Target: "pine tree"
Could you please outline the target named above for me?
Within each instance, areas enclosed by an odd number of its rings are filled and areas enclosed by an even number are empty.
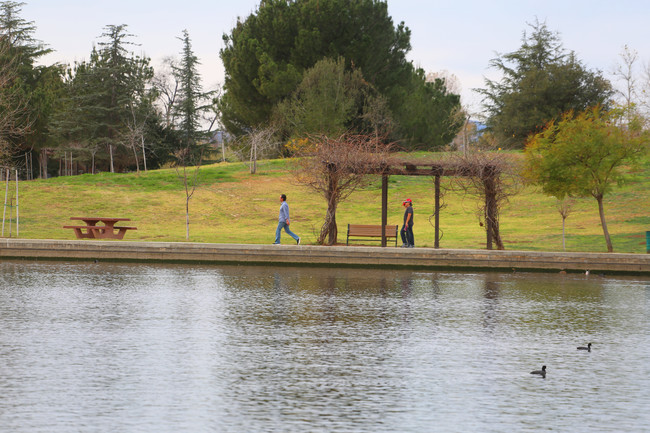
[[[173,70],[175,77],[179,84],[178,93],[173,109],[175,122],[174,127],[182,144],[182,148],[179,157],[183,159],[180,164],[189,165],[197,164],[206,148],[207,131],[202,128],[203,115],[209,109],[209,102],[210,92],[203,92],[200,75],[198,71],[199,60],[193,52],[191,41],[188,32],[184,29],[182,38],[178,38],[183,44],[180,60]]]
[[[37,60],[52,51],[32,36],[36,30],[34,23],[21,18],[22,7],[26,3],[3,0],[0,4],[0,36],[3,46],[0,56],[0,68],[11,69],[12,73],[4,76],[6,91],[12,91],[12,96],[6,93],[2,94],[3,112],[8,109],[12,112],[21,114],[20,122],[26,127],[16,129],[11,136],[4,135],[4,141],[9,148],[9,154],[15,158],[20,154],[20,161],[26,161],[26,178],[32,178],[31,156],[32,152],[38,152],[41,165],[40,176],[46,176],[46,160],[50,119],[62,94],[62,68],[57,65],[47,66],[37,65]],[[11,100],[15,104],[12,108],[7,106]],[[23,151],[28,158],[23,158]],[[22,131],[16,135],[18,129]]]
[[[127,50],[128,45],[136,45],[128,40],[134,35],[126,33],[126,25],[108,25],[102,35],[103,39],[91,52],[89,60],[78,63],[68,70],[67,90],[68,94],[64,102],[64,108],[57,118],[57,130],[64,147],[71,146],[91,156],[93,168],[96,154],[107,160],[108,168],[111,172],[115,171],[115,155],[122,156],[120,166],[127,166],[128,153],[134,153],[135,166],[139,167],[138,155],[134,146],[134,132],[146,123],[146,118],[153,113],[153,98],[147,89],[153,74],[148,58],[137,56]]]
[[[503,147],[523,147],[529,135],[539,132],[550,121],[569,111],[578,112],[597,105],[607,105],[612,95],[611,84],[597,71],[590,71],[578,60],[575,53],[564,50],[558,34],[549,30],[545,23],[535,22],[529,35],[524,33],[521,47],[516,51],[498,56],[489,63],[503,75],[499,81],[486,79],[486,88],[476,90],[484,96],[483,104],[488,115],[487,124],[489,128]]]
[[[203,156],[208,146],[207,138],[209,133],[200,127],[204,114],[210,107],[208,103],[211,93],[202,91],[201,80],[197,69],[200,62],[193,52],[189,33],[184,29],[181,40],[183,44],[180,61],[174,69],[174,73],[179,84],[178,95],[173,108],[175,123],[175,131],[181,147],[175,151],[177,163],[177,174],[183,182],[186,195],[185,207],[186,213],[186,239],[189,240],[189,203],[197,186],[198,175]],[[188,166],[194,166],[194,172],[188,171]]]

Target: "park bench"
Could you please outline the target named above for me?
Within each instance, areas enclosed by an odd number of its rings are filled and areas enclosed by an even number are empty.
[[[123,239],[127,230],[137,230],[137,227],[115,226],[115,223],[119,221],[130,221],[130,218],[114,218],[92,217],[70,217],[71,220],[82,220],[86,225],[67,225],[62,227],[72,229],[73,229],[77,238],[82,239],[86,238],[93,239]],[[96,223],[102,223],[99,225]]]
[[[358,225],[348,224],[347,239],[347,245],[352,241],[377,241],[381,242],[382,234],[382,225]],[[397,246],[397,237],[398,225],[385,225],[385,235],[387,239],[391,238],[395,238],[395,246]],[[349,239],[352,237],[358,237],[364,239]]]

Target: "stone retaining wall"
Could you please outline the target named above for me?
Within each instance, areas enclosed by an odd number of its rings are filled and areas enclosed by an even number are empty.
[[[390,247],[334,247],[283,245],[211,244],[199,243],[102,241],[88,240],[48,240],[2,239],[0,243],[0,259],[27,259],[133,261],[262,264],[323,266],[339,267],[344,266],[434,269],[460,269],[554,271],[606,273],[650,274],[650,254],[585,253],[467,250],[420,248],[406,249]]]

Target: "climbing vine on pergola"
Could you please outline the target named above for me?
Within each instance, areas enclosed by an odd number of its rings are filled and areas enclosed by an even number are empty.
[[[466,193],[479,197],[480,219],[486,230],[486,249],[504,249],[499,227],[499,216],[502,205],[512,195],[518,191],[518,174],[513,159],[500,152],[479,152],[467,154],[451,154],[443,160],[436,161],[404,160],[391,153],[392,146],[383,142],[380,137],[344,135],[336,139],[320,137],[311,140],[309,146],[303,149],[296,173],[299,182],[320,193],[328,202],[328,210],[318,243],[335,244],[337,235],[336,220],[337,205],[358,187],[369,184],[369,175],[379,175],[382,179],[382,202],[381,225],[384,231],[387,224],[388,192],[388,177],[393,176],[428,176],[434,179],[434,225],[435,231],[434,248],[440,248],[441,177],[452,177],[457,180],[452,184]],[[382,246],[386,246],[386,238],[383,232]],[[504,182],[506,176],[509,182]]]

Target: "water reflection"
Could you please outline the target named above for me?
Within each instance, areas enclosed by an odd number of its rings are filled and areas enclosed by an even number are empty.
[[[287,268],[230,266],[220,267],[2,262],[0,274],[0,431],[23,432],[113,431],[145,432],[208,431],[360,431],[579,431],[645,430],[650,423],[646,408],[650,397],[649,345],[650,281],[640,278],[604,278],[584,275],[441,273],[382,270]],[[545,380],[532,380],[528,373],[546,363],[549,373]],[[575,346],[594,342],[592,353],[581,353]]]

